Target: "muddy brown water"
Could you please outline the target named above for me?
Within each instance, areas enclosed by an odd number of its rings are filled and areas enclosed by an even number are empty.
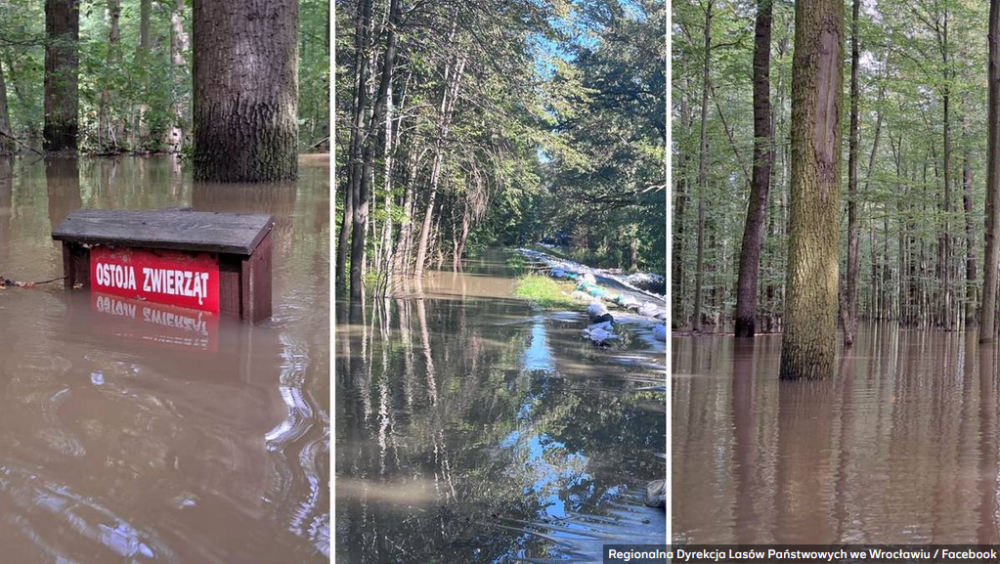
[[[890,325],[863,327],[853,351],[840,355],[836,375],[822,382],[779,382],[780,336],[759,336],[750,344],[737,344],[731,336],[673,338],[672,516],[674,540],[696,543],[794,544],[887,543],[995,544],[1000,541],[1000,505],[998,501],[998,393],[996,349],[978,344],[975,333],[905,330]]]
[[[0,290],[0,542],[6,562],[325,562],[329,552],[329,203],[328,158],[313,155],[302,159],[299,182],[263,185],[216,185],[191,182],[190,173],[169,157],[0,161],[0,275],[21,280],[41,280],[62,276],[61,248],[50,239],[51,229],[75,208],[152,209],[181,205],[206,210],[274,213],[274,317],[254,327],[231,319],[63,289],[61,284]]]
[[[611,348],[598,348],[581,337],[584,305],[572,312],[541,312],[512,297],[514,274],[505,267],[505,253],[492,252],[466,263],[463,272],[434,271],[398,299],[370,301],[352,312],[346,303],[338,303],[336,343],[336,557],[349,563],[562,561],[601,562],[601,544],[634,540],[665,542],[665,513],[642,506],[639,489],[665,473],[664,344],[634,336]]]

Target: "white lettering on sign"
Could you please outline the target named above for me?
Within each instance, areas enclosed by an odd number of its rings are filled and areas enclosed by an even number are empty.
[[[208,287],[209,273],[195,273],[188,271],[143,267],[143,291],[197,298],[199,305],[203,304],[208,294]]]
[[[90,275],[94,291],[117,295],[127,298],[145,300],[188,308],[218,312],[220,304],[218,258],[210,254],[196,254],[165,250],[151,251],[140,249],[112,249],[98,246],[91,249]]]
[[[136,290],[136,280],[134,267],[114,264],[99,263],[96,268],[97,281],[99,285],[126,290]]]

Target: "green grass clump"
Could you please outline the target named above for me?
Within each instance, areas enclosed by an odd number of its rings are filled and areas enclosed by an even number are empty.
[[[524,274],[528,269],[523,257],[520,253],[511,254],[506,261],[506,266],[514,272],[514,274],[520,276]]]
[[[547,309],[556,309],[577,308],[581,305],[569,295],[574,287],[571,283],[558,281],[542,275],[530,274],[520,277],[513,292],[515,296]]]

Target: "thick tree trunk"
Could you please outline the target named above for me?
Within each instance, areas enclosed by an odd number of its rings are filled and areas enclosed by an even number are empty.
[[[844,303],[842,310],[845,348],[853,346],[855,337],[857,321],[857,303],[860,251],[859,237],[857,221],[858,147],[859,143],[858,120],[858,104],[859,100],[858,71],[860,56],[858,37],[858,22],[860,6],[860,0],[853,0],[852,9],[852,40],[850,99],[850,117],[848,179],[848,227],[847,266]]]
[[[773,135],[771,127],[770,86],[770,55],[772,8],[773,0],[758,0],[755,28],[755,41],[753,71],[754,157],[751,188],[739,264],[735,326],[735,337],[753,338],[755,332],[757,311],[757,289],[762,245],[764,237],[770,182],[771,169],[773,161]]]
[[[842,76],[842,17],[843,5],[841,0],[801,0],[795,4],[795,46],[793,60],[792,140],[792,170],[785,326],[780,365],[780,378],[785,379],[819,379],[833,376],[836,344],[838,295],[840,186],[841,174],[841,132],[840,123]]]
[[[183,24],[183,13],[185,6],[185,0],[174,0],[170,18],[171,22],[171,35],[172,105],[174,117],[174,121],[168,133],[168,142],[171,152],[180,153],[184,145],[184,133],[187,128],[187,105],[182,93],[184,82],[188,72],[184,54],[189,49],[189,40]]]
[[[298,2],[294,0],[245,0],[237,3],[220,0],[196,0],[193,11],[194,73],[194,173],[196,180],[230,182],[276,181],[294,179],[297,175],[297,50]]]
[[[369,202],[371,198],[378,135],[372,135],[381,126],[387,102],[386,102],[395,62],[397,29],[400,11],[399,0],[392,0],[386,34],[386,49],[383,59],[382,73],[372,115],[367,128],[366,142],[364,148],[364,162],[360,190],[354,193],[354,221],[351,248],[351,298],[361,299],[363,291],[363,267],[365,263],[366,235]]]
[[[43,133],[43,145],[46,151],[75,151],[78,146],[78,107],[79,101],[78,84],[79,0],[46,0],[45,8],[47,41],[45,51],[44,105],[45,123]]]
[[[984,281],[980,319],[979,339],[981,343],[994,342],[996,330],[995,325],[997,282],[997,272],[1000,267],[1000,247],[996,238],[1000,230],[1000,209],[998,199],[1000,195],[1000,0],[990,0],[988,43],[989,48],[988,67],[988,135],[985,240]]]
[[[711,31],[713,0],[708,0],[705,10],[704,43],[704,62],[703,66],[699,153],[697,240],[694,306],[692,328],[695,332],[700,332],[702,327],[702,318],[704,263],[705,211],[705,198],[707,190],[707,154],[708,150],[707,131],[708,99],[710,85],[711,55]]]

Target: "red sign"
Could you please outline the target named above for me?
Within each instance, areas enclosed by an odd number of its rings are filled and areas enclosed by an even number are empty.
[[[219,270],[217,257],[207,253],[191,254],[170,250],[151,251],[125,248],[111,249],[104,247],[93,247],[90,256],[90,279],[92,291],[211,312],[219,312]]]

